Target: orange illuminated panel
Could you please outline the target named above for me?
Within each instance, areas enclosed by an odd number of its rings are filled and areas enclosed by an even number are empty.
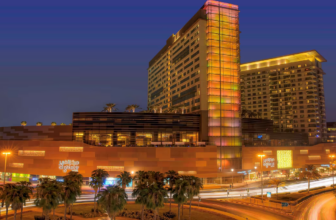
[[[195,171],[178,171],[178,174],[181,175],[195,175],[198,173]]]
[[[59,147],[59,151],[62,152],[83,152],[83,147]]]
[[[107,171],[114,171],[123,172],[124,170],[124,166],[97,166],[97,169],[103,169]]]
[[[10,162],[9,167],[18,168],[23,168],[24,166],[24,164],[22,163],[11,163]]]
[[[24,150],[19,150],[18,153],[19,156],[45,156],[45,151],[40,151]]]

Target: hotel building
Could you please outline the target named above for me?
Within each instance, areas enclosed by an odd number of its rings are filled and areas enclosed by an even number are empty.
[[[218,158],[217,163],[219,171],[228,170],[232,168],[241,169],[241,129],[240,106],[240,80],[239,65],[240,59],[239,36],[239,16],[238,6],[217,1],[208,0],[194,16],[175,34],[169,37],[165,45],[149,63],[148,74],[148,106],[152,109],[157,108],[164,112],[173,112],[176,107],[183,108],[185,113],[197,113],[201,115],[201,133],[200,140],[218,147]]]
[[[315,50],[303,52],[241,64],[241,99],[242,109],[253,111],[265,119],[272,119],[275,131],[282,132],[295,132],[308,133],[311,144],[317,143],[325,141],[327,132],[325,106],[323,76],[325,74],[322,68],[322,62],[326,62],[326,59]]]

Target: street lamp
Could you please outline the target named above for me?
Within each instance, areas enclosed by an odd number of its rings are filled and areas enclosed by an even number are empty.
[[[262,165],[262,158],[266,156],[264,155],[258,155],[258,158],[259,156],[261,160],[260,165],[261,179],[261,190],[262,204],[263,202],[263,180]]]
[[[11,152],[4,152],[1,154],[5,155],[5,159],[4,172],[4,178],[3,183],[5,186],[6,172],[6,168],[7,160],[7,156],[11,154]]]
[[[233,187],[233,173],[234,169],[231,169],[232,175],[232,189]]]
[[[334,170],[332,161],[334,160],[335,156],[336,155],[329,155],[329,156],[331,159],[331,166],[333,178],[333,189],[334,187]]]

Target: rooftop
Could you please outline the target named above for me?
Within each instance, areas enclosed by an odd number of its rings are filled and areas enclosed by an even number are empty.
[[[296,62],[304,60],[309,60],[313,61],[315,59],[319,61],[320,62],[326,62],[327,60],[319,53],[315,50],[311,50],[309,51],[301,52],[277,57],[266,59],[241,64],[241,71],[245,71],[255,69],[284,64]]]

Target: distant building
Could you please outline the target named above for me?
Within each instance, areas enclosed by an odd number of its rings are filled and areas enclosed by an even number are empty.
[[[323,77],[324,73],[321,62],[326,62],[326,59],[315,50],[303,52],[241,64],[241,100],[242,108],[260,114],[263,118],[273,120],[274,127],[277,131],[282,132],[308,133],[309,137],[311,143],[318,143],[326,139],[327,130],[326,125],[326,120],[324,90]]]
[[[327,142],[331,142],[332,143],[336,142],[336,122],[327,122]]]

